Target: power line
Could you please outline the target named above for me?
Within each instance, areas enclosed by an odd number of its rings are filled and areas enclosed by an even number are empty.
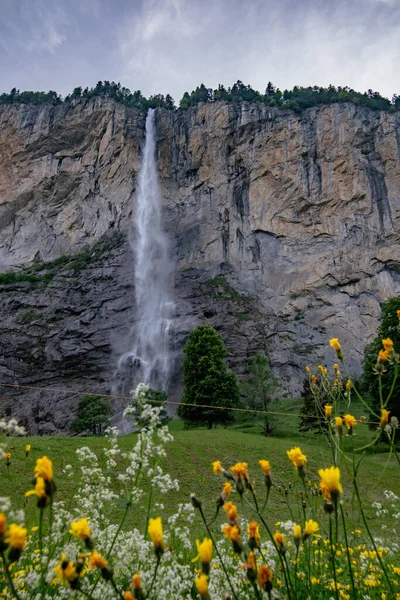
[[[3,387],[18,389],[24,389],[42,391],[49,393],[58,393],[83,396],[88,395],[113,399],[122,399],[131,401],[133,397],[129,396],[108,394],[102,393],[95,393],[88,391],[78,391],[62,388],[54,388],[14,384],[0,383],[0,388]],[[233,411],[238,412],[251,413],[261,415],[270,415],[290,417],[301,417],[302,415],[297,413],[270,411],[244,408],[223,406],[219,406],[203,404],[195,404],[196,407],[201,408]],[[193,404],[173,401],[168,401],[167,404],[172,405],[193,406]],[[322,416],[307,415],[307,418],[311,418],[317,420],[325,421],[327,419]],[[365,424],[378,424],[378,421],[357,420],[358,423]],[[163,401],[152,400],[152,404],[163,404]]]

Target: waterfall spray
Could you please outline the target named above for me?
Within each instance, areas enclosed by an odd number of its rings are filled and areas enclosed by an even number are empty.
[[[133,348],[120,357],[118,364],[119,369],[127,365],[133,366],[133,376],[135,381],[129,382],[134,385],[141,380],[156,389],[166,389],[170,373],[169,336],[174,310],[171,291],[173,275],[173,266],[167,237],[162,227],[162,210],[156,160],[154,110],[150,108],[146,120],[146,136],[142,164],[139,177],[139,188],[136,213],[133,217],[136,236],[131,243],[135,261],[136,324],[133,331]]]

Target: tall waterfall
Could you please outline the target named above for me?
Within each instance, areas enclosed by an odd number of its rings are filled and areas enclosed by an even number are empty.
[[[133,331],[133,348],[120,357],[118,364],[119,368],[129,365],[132,367],[134,381],[129,383],[134,384],[142,381],[157,389],[166,389],[168,383],[170,366],[169,355],[169,336],[174,310],[172,295],[173,264],[167,238],[162,225],[162,210],[155,150],[155,111],[150,108],[146,120],[146,136],[142,164],[139,177],[139,190],[137,200],[137,208],[133,218],[135,234],[131,242],[135,263],[136,324]]]

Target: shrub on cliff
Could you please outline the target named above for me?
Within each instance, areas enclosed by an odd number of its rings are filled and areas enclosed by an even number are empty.
[[[184,351],[185,356],[183,366],[184,378],[183,382],[184,388],[182,403],[178,409],[178,416],[184,420],[185,427],[205,425],[210,429],[216,424],[228,424],[234,420],[234,412],[228,409],[239,405],[239,388],[236,376],[228,371],[224,360],[227,354],[221,336],[211,327],[207,325],[199,325],[192,331],[185,346]]]
[[[379,377],[377,376],[375,368],[379,351],[382,350],[382,339],[390,338],[393,343],[393,348],[396,353],[400,353],[400,321],[399,317],[400,305],[400,297],[398,296],[390,299],[382,304],[381,317],[381,322],[375,339],[366,346],[364,353],[363,385],[364,391],[370,397],[372,410],[379,415],[380,413],[380,402]],[[382,397],[386,399],[390,393],[390,398],[386,408],[391,411],[391,416],[395,416],[400,419],[400,379],[398,378],[394,385],[393,390],[392,387],[395,375],[395,371],[399,367],[388,361],[383,362],[385,371],[381,381],[382,389]]]

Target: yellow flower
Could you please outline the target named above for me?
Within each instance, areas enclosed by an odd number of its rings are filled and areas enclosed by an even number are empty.
[[[306,373],[309,374],[310,373],[310,369],[307,365],[305,368]]]
[[[400,320],[400,310],[395,311],[397,312],[397,316]]]
[[[230,469],[237,478],[243,477],[243,478],[247,479],[249,478],[248,469],[247,471],[248,463],[243,462],[239,462],[234,465],[234,466],[230,467]]]
[[[255,521],[251,521],[248,525],[248,534],[249,540],[252,540],[250,544],[251,546],[258,547],[260,542],[259,526],[257,522]]]
[[[313,520],[309,520],[305,523],[304,532],[304,539],[316,534],[319,530],[319,526],[317,522]]]
[[[86,518],[82,518],[81,520],[75,521],[71,523],[69,533],[74,536],[79,538],[84,541],[85,541],[91,537],[91,531],[88,522]]]
[[[223,468],[220,461],[214,461],[212,464],[214,474],[222,474],[223,472]]]
[[[12,453],[8,452],[4,454],[4,458],[6,462],[9,461],[10,461],[11,455],[11,454]]]
[[[38,500],[37,504],[39,508],[44,508],[47,504],[49,498],[46,491],[46,487],[45,480],[41,477],[36,477],[35,488],[26,492],[25,491],[25,496],[37,495]]]
[[[343,419],[339,416],[337,417],[335,417],[335,423],[337,432],[340,437],[342,435],[343,423]]]
[[[135,600],[134,597],[130,591],[125,591],[123,594],[123,599],[126,600]]]
[[[389,354],[387,350],[380,350],[378,354],[378,360],[377,358],[378,363],[381,363],[388,360],[389,358]]]
[[[338,338],[332,338],[329,342],[330,346],[337,352],[341,350],[341,348],[340,344],[338,340]]]
[[[351,414],[346,414],[345,416],[344,414],[344,419],[346,426],[348,429],[349,435],[350,433],[351,435],[353,426],[357,424],[357,421],[354,416],[350,415]]]
[[[225,503],[223,507],[223,508],[227,514],[228,519],[232,522],[230,523],[235,523],[237,519],[238,515],[237,507],[231,502],[230,501],[226,503]]]
[[[223,532],[228,539],[232,542],[238,542],[240,538],[240,531],[237,525],[225,525],[223,528]]]
[[[276,531],[273,536],[273,538],[277,546],[283,547],[284,543],[284,536],[281,532],[277,531]]]
[[[315,376],[314,373],[311,377],[312,383],[313,383],[315,384],[317,380],[316,374]]]
[[[273,575],[271,569],[266,565],[261,565],[258,572],[258,582],[261,588],[262,589],[268,592],[271,591],[272,585]]]
[[[302,534],[301,525],[296,524],[295,523],[293,532],[294,542],[297,548],[299,546],[301,539]]]
[[[208,578],[205,574],[201,574],[198,578],[195,579],[195,583],[197,590],[199,594],[202,598],[206,597],[208,594]]]
[[[270,474],[270,462],[267,460],[259,460],[259,463],[263,472],[265,476],[269,476]]]
[[[132,579],[132,588],[137,590],[140,589],[141,589],[141,577],[139,572],[137,572]]]
[[[210,563],[212,556],[212,540],[207,538],[204,538],[202,543],[198,540],[196,540],[196,544],[198,552],[198,557],[196,557],[196,560],[199,556],[202,564],[206,564]]]
[[[12,523],[6,533],[5,542],[15,549],[20,550],[24,548],[26,541],[27,529],[16,524]]]
[[[287,455],[296,469],[298,469],[304,466],[304,465],[307,461],[307,457],[304,455],[299,447],[295,447],[288,451],[287,450]]]
[[[100,569],[101,570],[105,568],[107,566],[108,562],[98,551],[95,550],[91,552],[90,559],[90,565],[92,569],[96,568],[96,567]]]
[[[0,536],[4,536],[6,532],[6,516],[4,513],[0,513]]]
[[[46,481],[53,482],[53,465],[51,460],[47,456],[43,456],[42,458],[37,459],[34,471],[35,478],[42,477]]]
[[[164,542],[162,524],[161,517],[158,517],[153,519],[153,518],[149,519],[148,528],[148,532],[156,550],[156,554],[162,554],[164,547]]]
[[[390,411],[387,410],[383,408],[381,410],[381,416],[380,425],[381,429],[384,429],[387,424],[388,424]]]
[[[382,340],[382,344],[385,350],[390,354],[393,350],[393,341],[389,338],[387,338]]]
[[[343,489],[340,480],[340,468],[334,466],[325,469],[321,469],[317,472],[321,478],[320,487],[323,493],[324,498],[326,502],[331,502],[336,503],[338,499],[339,495],[343,493]]]
[[[346,392],[349,392],[351,388],[351,381],[349,378],[346,383]]]
[[[325,415],[327,419],[330,419],[332,416],[333,406],[331,405],[325,405],[324,410],[325,408]]]
[[[221,494],[222,500],[225,500],[230,494],[232,490],[232,486],[231,483],[227,482],[226,481],[223,485],[223,489]]]
[[[68,561],[64,553],[61,558],[60,562],[54,570],[62,583],[67,583],[71,585],[71,587],[76,588],[75,584],[78,580],[78,576],[75,565],[72,561]]]
[[[339,369],[339,365],[336,363],[334,363],[333,367],[334,369],[335,374]]]
[[[26,456],[28,456],[30,452],[31,448],[31,445],[29,444],[27,444],[25,448],[25,452]]]

